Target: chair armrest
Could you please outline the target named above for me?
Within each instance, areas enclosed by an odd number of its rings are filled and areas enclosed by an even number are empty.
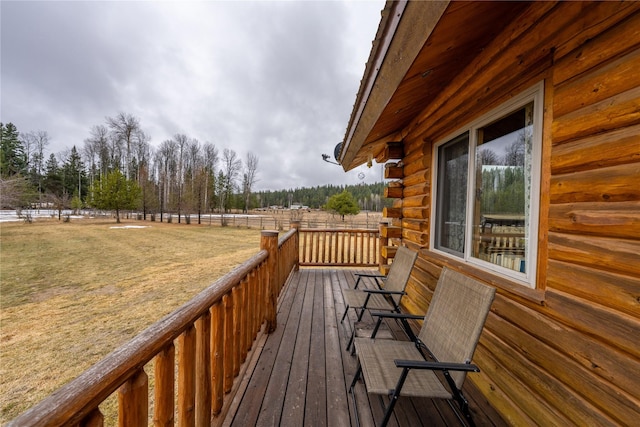
[[[464,363],[440,362],[395,359],[394,362],[396,366],[400,368],[421,369],[449,371],[481,372],[477,365]]]
[[[392,295],[390,294],[399,295],[404,295],[407,293],[404,291],[390,291],[382,289],[377,289],[379,290],[373,289],[363,289],[362,291],[367,293],[374,294],[381,294]]]
[[[358,277],[355,284],[354,289],[358,289],[358,286],[362,278],[365,277],[374,278],[375,280],[376,286],[381,290],[381,286],[380,281],[384,281],[385,278],[386,280],[386,276],[378,274],[358,273],[354,273],[356,274],[354,275]]]
[[[385,278],[386,276],[379,274],[358,273],[357,273],[353,273],[357,276],[362,277]]]
[[[402,313],[388,312],[370,312],[371,317],[372,316],[384,318],[405,319],[425,320],[424,319],[424,315],[415,315]]]

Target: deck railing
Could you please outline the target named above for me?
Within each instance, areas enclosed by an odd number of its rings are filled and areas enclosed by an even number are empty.
[[[146,426],[151,422],[158,426],[174,425],[175,420],[181,426],[209,425],[215,415],[220,423],[231,402],[234,382],[259,332],[272,333],[276,327],[277,298],[290,273],[300,265],[351,266],[376,266],[379,249],[377,230],[300,229],[295,222],[293,228],[278,239],[278,231],[262,231],[261,250],[246,262],[218,280],[183,306],[154,324],[70,382],[12,421],[7,426],[54,426],[67,425],[102,426],[105,419],[98,406],[116,391],[118,396],[118,425],[123,426]],[[149,404],[150,383],[144,366],[153,361],[154,372],[152,405]]]
[[[299,266],[377,266],[380,251],[378,230],[368,229],[299,229],[300,246]]]

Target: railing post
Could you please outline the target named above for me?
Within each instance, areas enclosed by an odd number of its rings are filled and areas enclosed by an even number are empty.
[[[383,274],[387,264],[388,259],[383,257],[383,250],[388,244],[388,239],[382,231],[383,227],[387,225],[386,223],[380,221],[379,226],[379,236],[380,245],[378,249],[378,259],[379,269]]]
[[[266,313],[265,317],[266,325],[266,332],[271,333],[275,331],[277,322],[276,321],[277,317],[276,310],[277,303],[278,283],[277,269],[278,265],[277,261],[278,247],[278,232],[265,230],[261,232],[261,249],[267,250],[269,254],[266,261],[267,267],[266,302]]]
[[[301,221],[297,220],[291,222],[291,228],[297,229],[295,235],[293,238],[293,246],[295,247],[294,264],[294,271],[299,271],[299,265],[300,243],[300,235]]]

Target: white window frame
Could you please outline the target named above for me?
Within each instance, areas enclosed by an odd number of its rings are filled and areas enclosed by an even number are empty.
[[[450,258],[462,261],[506,278],[531,288],[536,288],[536,278],[538,251],[538,237],[540,206],[540,187],[542,156],[542,142],[544,102],[544,80],[518,94],[518,95],[439,141],[433,147],[432,189],[431,194],[432,203],[430,226],[430,246],[433,251]],[[472,256],[473,234],[473,208],[475,189],[475,161],[478,129],[490,124],[525,106],[530,102],[534,102],[533,111],[532,167],[531,176],[531,201],[526,245],[527,249],[526,258],[526,273],[519,272],[476,258]],[[460,257],[435,247],[437,204],[439,152],[439,147],[466,132],[469,132],[469,152],[468,171],[464,255]]]

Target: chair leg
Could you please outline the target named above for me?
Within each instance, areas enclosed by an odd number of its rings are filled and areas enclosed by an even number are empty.
[[[355,336],[355,323],[354,323],[351,335],[346,348],[346,351],[350,351],[351,348],[353,344]],[[352,354],[354,353],[352,352],[351,352]]]
[[[348,304],[345,309],[344,313],[341,319],[341,323],[343,323],[343,322],[346,317],[348,313],[349,308],[350,308]]]
[[[393,412],[395,405],[400,395],[400,392],[410,369],[404,368],[402,373],[399,379],[395,389],[390,397],[390,401],[388,406],[385,412],[384,418],[379,427],[385,427],[389,421]]]
[[[358,366],[355,374],[350,386],[349,391],[351,395],[353,406],[354,416],[357,427],[361,426],[360,425],[359,421],[357,403],[354,389],[357,382],[362,372],[362,368],[360,363],[358,360]]]

